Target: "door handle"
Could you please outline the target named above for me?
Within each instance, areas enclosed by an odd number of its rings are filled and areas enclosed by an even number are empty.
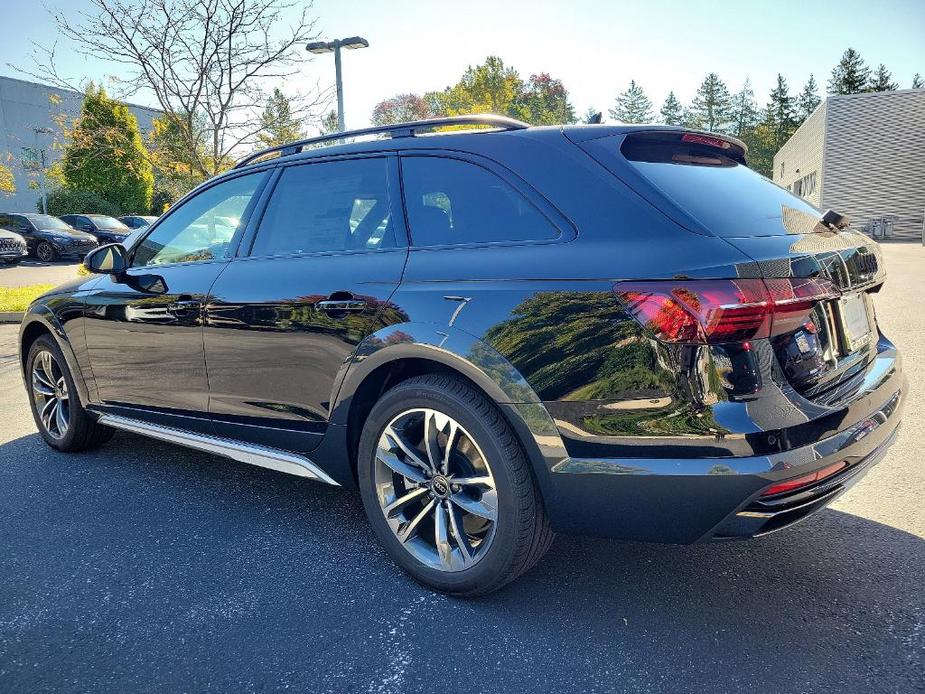
[[[182,299],[169,303],[167,307],[168,312],[178,317],[185,316],[200,310],[202,305],[200,301],[191,299]]]
[[[318,309],[327,312],[339,313],[356,312],[362,312],[367,306],[366,301],[355,299],[343,299],[333,300],[329,299],[327,300],[319,301],[316,305]]]

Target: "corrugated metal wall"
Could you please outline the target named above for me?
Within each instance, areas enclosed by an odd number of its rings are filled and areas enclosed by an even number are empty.
[[[831,97],[828,98],[824,179],[822,201],[822,208],[831,208],[848,215],[854,226],[877,238],[884,229],[894,238],[921,239],[925,209],[925,89]]]

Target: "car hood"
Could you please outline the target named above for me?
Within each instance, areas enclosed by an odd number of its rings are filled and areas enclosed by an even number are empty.
[[[22,236],[14,232],[1,228],[0,229],[0,238],[16,239],[17,240],[22,241],[24,240]]]
[[[55,236],[64,236],[86,241],[96,241],[96,237],[91,234],[84,232],[73,230],[43,229],[39,229],[38,233],[42,235]]]

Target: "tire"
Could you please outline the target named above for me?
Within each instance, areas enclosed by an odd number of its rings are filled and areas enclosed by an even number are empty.
[[[36,247],[35,253],[37,258],[43,262],[53,262],[57,257],[58,253],[52,244],[46,241],[40,241]]]
[[[390,389],[375,404],[365,424],[358,447],[358,479],[365,510],[377,537],[393,560],[420,583],[435,590],[457,596],[478,596],[497,590],[534,566],[550,547],[553,537],[528,461],[516,437],[496,407],[487,398],[459,377],[437,374],[411,378]],[[435,447],[426,445],[429,420]],[[446,450],[447,442],[453,441],[449,455]],[[436,467],[428,462],[437,459]]]
[[[74,381],[60,348],[51,336],[43,335],[31,345],[26,362],[27,385],[31,410],[40,434],[49,446],[63,452],[74,452],[91,449],[100,446],[112,437],[114,430],[98,423],[93,415],[86,411],[80,402]],[[58,400],[57,410],[49,400]],[[59,409],[64,419],[57,417]],[[43,419],[43,412],[51,415]],[[66,426],[60,426],[63,420]]]

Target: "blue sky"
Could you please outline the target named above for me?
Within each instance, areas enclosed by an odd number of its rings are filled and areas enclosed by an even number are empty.
[[[399,92],[421,92],[441,88],[457,80],[467,65],[479,63],[489,54],[498,54],[525,77],[543,71],[563,80],[579,113],[592,106],[605,112],[632,78],[642,85],[658,108],[670,88],[687,103],[707,72],[716,71],[734,91],[748,75],[762,105],[779,71],[786,77],[795,93],[812,71],[823,90],[830,71],[845,48],[852,45],[872,67],[883,61],[904,89],[917,71],[925,75],[925,0],[878,0],[739,2],[732,3],[655,0],[620,2],[573,0],[566,2],[482,2],[478,0],[450,3],[391,0],[315,0],[319,31],[327,38],[359,34],[370,40],[370,48],[345,53],[345,111],[349,128],[364,126],[376,102]],[[54,26],[41,3],[1,0],[6,28],[0,47],[0,74],[19,76],[7,63],[28,65],[29,42],[54,40]],[[98,79],[115,72],[118,67],[73,56],[62,43],[59,47],[65,71],[75,76]],[[333,59],[321,55],[302,68],[306,84],[333,83]],[[86,0],[49,0],[51,5],[73,12],[87,6]]]

